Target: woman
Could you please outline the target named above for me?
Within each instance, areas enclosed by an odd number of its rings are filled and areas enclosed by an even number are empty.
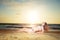
[[[42,25],[44,29],[45,32],[49,31],[48,30],[48,25],[45,21]]]

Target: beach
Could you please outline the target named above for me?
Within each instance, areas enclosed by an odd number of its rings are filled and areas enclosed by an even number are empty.
[[[60,40],[60,31],[51,31],[43,33],[29,33],[19,32],[15,30],[11,31],[13,30],[2,30],[4,29],[0,30],[0,40]]]

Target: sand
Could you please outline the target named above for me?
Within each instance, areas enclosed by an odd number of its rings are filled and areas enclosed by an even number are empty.
[[[7,32],[3,31],[5,32],[0,32],[0,40],[60,40],[60,33],[51,33],[53,32],[47,33],[30,33],[18,32],[13,31],[15,32]]]

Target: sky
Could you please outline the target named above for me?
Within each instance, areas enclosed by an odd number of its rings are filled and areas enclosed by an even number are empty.
[[[60,0],[0,0],[0,23],[40,23],[45,22],[53,24],[53,23],[56,24],[60,24]]]

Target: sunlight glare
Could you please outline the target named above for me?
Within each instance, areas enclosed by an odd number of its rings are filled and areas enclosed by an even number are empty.
[[[28,13],[27,18],[27,19],[29,22],[29,23],[33,24],[37,22],[39,19],[38,14],[39,16],[38,11],[39,10],[33,9],[31,10],[30,10],[26,13]]]

